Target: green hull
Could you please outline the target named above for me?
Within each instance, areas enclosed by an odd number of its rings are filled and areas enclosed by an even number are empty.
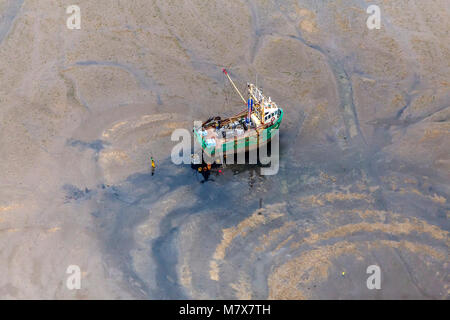
[[[222,145],[222,150],[223,154],[234,152],[235,153],[246,151],[250,149],[258,147],[258,143],[257,139],[249,139],[244,137],[239,139],[227,142]],[[267,136],[264,135],[263,132],[260,133],[261,137],[260,145],[263,145],[270,141],[272,137],[272,129],[279,129],[284,113],[280,107],[281,112],[280,116],[277,120],[273,125],[263,130],[263,131],[267,131]],[[211,156],[215,156],[216,148],[214,147],[207,147],[206,143],[203,137],[194,128],[194,134],[196,142],[200,145],[205,153]]]

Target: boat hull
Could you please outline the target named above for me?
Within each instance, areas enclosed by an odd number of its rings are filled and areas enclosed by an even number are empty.
[[[196,141],[201,147],[206,154],[212,157],[216,156],[216,153],[224,154],[233,154],[238,153],[245,152],[256,149],[267,144],[278,131],[272,132],[276,129],[279,129],[283,117],[284,111],[280,108],[281,112],[279,118],[270,126],[264,129],[261,129],[259,133],[259,139],[255,137],[253,139],[248,137],[236,138],[232,140],[226,142],[221,145],[222,152],[217,152],[216,147],[207,147],[206,141],[201,135],[201,134],[194,129],[194,136]],[[267,135],[262,132],[266,131]]]

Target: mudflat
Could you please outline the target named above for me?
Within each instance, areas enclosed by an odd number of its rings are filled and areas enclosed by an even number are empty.
[[[370,1],[381,8],[381,28],[370,30],[366,25],[368,4],[363,1],[261,1],[257,0],[199,1],[136,0],[132,1],[76,1],[81,10],[81,30],[68,30],[66,9],[73,1],[0,0],[0,298],[5,299],[225,299],[449,299],[449,263],[450,125],[450,5],[449,1]],[[226,66],[241,91],[258,76],[258,84],[285,112],[280,131],[280,171],[274,176],[262,176],[257,165],[228,166],[207,180],[187,165],[176,165],[171,162],[172,132],[179,127],[191,130],[193,122],[219,114],[234,114],[244,108],[220,70]],[[66,285],[68,265],[80,266],[81,290],[69,290]],[[366,285],[369,265],[381,267],[381,290],[369,290]],[[157,166],[152,176],[150,157],[154,158]]]

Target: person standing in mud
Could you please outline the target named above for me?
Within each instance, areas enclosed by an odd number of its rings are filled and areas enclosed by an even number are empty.
[[[151,169],[152,167],[151,173],[153,177],[155,171],[156,165],[154,160],[152,156],[151,157]]]

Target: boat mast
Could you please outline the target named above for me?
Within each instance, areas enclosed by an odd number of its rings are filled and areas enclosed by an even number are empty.
[[[260,90],[254,85],[250,83],[248,87],[249,95],[255,102],[255,108],[257,111],[257,113],[262,124],[265,124],[265,122],[264,97]]]
[[[246,103],[247,105],[247,102],[242,95],[228,74],[227,70],[225,69],[221,70],[223,71],[225,75],[226,75],[233,86],[234,88],[237,92],[241,98],[245,105]]]

